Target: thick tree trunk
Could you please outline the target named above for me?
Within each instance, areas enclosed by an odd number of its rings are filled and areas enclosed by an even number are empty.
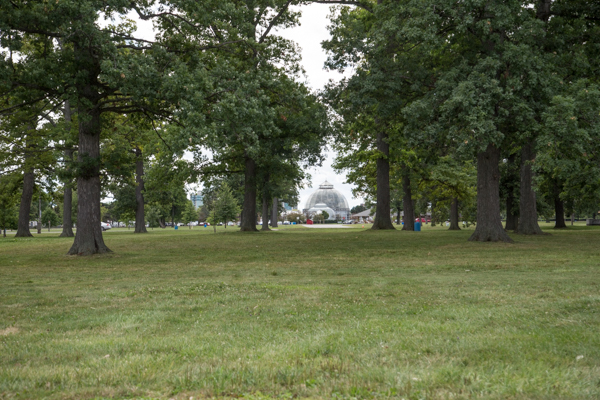
[[[500,153],[499,149],[490,143],[485,151],[480,151],[477,156],[477,222],[475,231],[468,240],[471,241],[495,241],[512,242],[512,240],[505,231],[502,225],[500,214],[500,207],[499,186],[500,176],[499,165]]]
[[[74,242],[68,254],[73,255],[89,255],[106,253],[110,252],[103,240],[101,226],[100,198],[101,190],[99,173],[100,151],[100,113],[98,108],[81,109],[83,101],[80,106],[78,161],[80,171],[77,180],[78,206],[78,217],[77,228]]]
[[[557,229],[566,228],[565,216],[564,203],[560,198],[560,187],[556,181],[554,184],[554,198],[555,212],[556,220],[554,228]]]
[[[414,231],[415,216],[414,215],[414,206],[412,196],[412,192],[410,179],[409,172],[405,166],[405,173],[402,178],[403,192],[403,202],[404,220],[404,224],[402,230],[409,231]]]
[[[455,197],[452,201],[450,211],[450,223],[449,230],[460,230],[459,221],[459,202],[457,198]]]
[[[74,237],[72,217],[72,180],[70,177],[71,167],[73,159],[73,150],[69,149],[64,151],[64,159],[67,166],[68,176],[67,180],[64,183],[63,216],[61,237]],[[66,131],[68,135],[71,132],[72,122],[72,114],[69,101],[67,100],[64,107],[63,113],[66,124]]]
[[[516,176],[513,177],[513,173],[516,156],[516,153],[512,153],[508,158],[508,173],[506,177],[508,187],[508,191],[506,201],[507,218],[505,228],[505,230],[509,230],[516,231],[518,228],[518,212],[515,212],[514,208],[515,204],[515,200],[513,182],[516,181]]]
[[[23,182],[23,188],[20,205],[17,231],[15,237],[29,237],[33,236],[30,231],[29,227],[31,206],[34,186],[34,173],[32,168],[26,167]],[[25,158],[25,164],[27,167],[27,161],[28,155]]]
[[[380,131],[377,136],[377,150],[383,154],[376,160],[377,174],[377,199],[375,220],[371,229],[376,230],[386,230],[395,229],[391,220],[390,214],[391,212],[390,203],[389,162],[388,158],[389,154],[389,145],[387,142],[387,133]]]
[[[136,162],[136,191],[135,189],[136,197],[136,216],[135,229],[134,233],[147,233],[147,230],[145,226],[145,221],[144,198],[143,194],[144,188],[144,172],[143,155],[141,149],[138,147],[135,148]]]
[[[532,141],[523,146],[521,153],[520,184],[520,197],[519,218],[518,233],[527,235],[538,234],[544,234],[539,226],[536,202],[536,195],[533,189],[533,173],[531,165],[535,158],[534,142]]]
[[[240,231],[253,232],[257,231],[256,224],[256,164],[254,160],[247,156],[245,162],[245,171],[244,196],[243,211],[240,226]]]
[[[278,215],[279,217],[278,208],[278,198],[274,197],[272,202],[271,217],[271,227],[276,228],[278,227]]]

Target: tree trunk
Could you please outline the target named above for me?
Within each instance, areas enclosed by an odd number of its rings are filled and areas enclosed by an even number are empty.
[[[513,210],[514,204],[514,196],[512,192],[508,194],[506,200],[506,204],[507,214],[505,230],[509,230],[516,231],[518,228],[518,222],[519,220],[517,214],[515,214]]]
[[[519,218],[518,233],[527,235],[540,234],[544,234],[539,226],[536,203],[536,195],[533,189],[533,173],[531,164],[535,159],[535,155],[534,142],[532,141],[523,146],[521,153],[520,184],[520,197]]]
[[[436,226],[436,221],[435,217],[436,213],[434,212],[435,206],[435,202],[433,201],[431,201],[431,225],[432,227]]]
[[[71,167],[73,159],[73,150],[69,149],[64,151],[64,158],[67,170],[67,178],[64,184],[63,214],[62,231],[59,237],[74,237],[72,217],[72,188]],[[69,101],[67,99],[64,106],[63,114],[66,124],[66,132],[68,136],[71,132],[72,122],[72,115]]]
[[[276,228],[277,228],[278,224],[278,215],[279,217],[278,208],[278,198],[274,197],[272,202],[271,217],[271,227]]]
[[[67,181],[64,184],[63,214],[62,223],[62,231],[59,237],[74,237],[72,217],[72,192],[71,183]],[[66,162],[70,164],[73,158],[73,150],[65,150],[64,155]],[[70,170],[70,167],[67,168]]]
[[[402,178],[403,192],[404,192],[403,197],[404,224],[402,230],[409,231],[414,231],[415,216],[414,215],[414,206],[412,196],[411,183],[409,173],[406,166],[405,168],[404,166],[405,172]]]
[[[91,255],[111,252],[104,243],[101,228],[101,217],[100,202],[101,190],[99,173],[100,151],[100,134],[101,130],[100,113],[98,107],[87,107],[82,110],[85,104],[83,101],[79,104],[80,110],[78,156],[79,172],[77,180],[78,206],[78,217],[77,228],[74,242],[68,254],[73,255]]]
[[[459,202],[458,200],[455,196],[452,200],[450,211],[450,223],[449,230],[461,230],[459,226]]]
[[[31,206],[34,186],[34,174],[33,169],[27,166],[29,156],[25,155],[25,161],[26,169],[24,174],[23,185],[23,189],[21,199],[19,212],[18,227],[15,237],[29,237],[33,236],[30,231],[29,227]]]
[[[471,241],[495,241],[512,242],[512,240],[508,235],[503,228],[500,216],[500,208],[499,185],[500,175],[499,166],[500,150],[490,143],[485,151],[480,151],[477,156],[477,222],[475,231],[468,240]]]
[[[571,226],[575,225],[574,224],[575,216],[574,217],[574,213],[575,212],[571,213]]]
[[[163,218],[159,218],[158,222],[160,227],[164,229],[166,228],[166,226],[165,219]]]
[[[377,150],[383,154],[376,160],[377,174],[377,199],[375,220],[371,229],[376,230],[386,230],[395,229],[392,223],[390,215],[391,210],[390,205],[389,162],[389,145],[387,142],[387,134],[381,130],[377,136]]]
[[[270,176],[267,174],[265,178],[263,183],[262,204],[262,224],[261,231],[270,231],[268,222],[269,218],[269,203],[270,203],[269,182]]]
[[[556,181],[554,184],[554,200],[556,220],[554,228],[557,229],[566,228],[565,218],[564,203],[560,198],[560,187]]]
[[[240,226],[240,231],[257,232],[256,225],[256,162],[251,158],[246,155],[245,166],[244,197],[243,210]]]
[[[401,212],[401,207],[397,207],[397,213],[396,222],[398,226],[400,224]]]
[[[269,214],[269,200],[267,191],[266,188],[263,192],[262,207],[262,224],[261,231],[269,231],[270,229],[268,224]]]
[[[40,190],[38,193],[38,203],[37,212],[38,216],[37,223],[37,233],[39,234],[43,233],[41,232],[43,224],[42,220],[41,199],[41,187]]]
[[[508,187],[508,191],[506,201],[507,218],[506,223],[505,230],[509,230],[516,231],[518,228],[518,212],[515,212],[514,208],[515,204],[514,188],[513,185],[516,180],[516,176],[513,178],[513,173],[516,156],[516,153],[512,153],[508,158],[508,173],[506,177],[508,181],[507,185]]]
[[[136,216],[135,229],[134,233],[147,233],[147,230],[145,226],[145,221],[144,198],[143,194],[144,188],[144,164],[142,152],[140,148],[136,146],[135,150],[136,160],[136,188],[135,192],[136,196]]]

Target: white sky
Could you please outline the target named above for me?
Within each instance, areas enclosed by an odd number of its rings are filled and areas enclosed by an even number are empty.
[[[330,6],[322,4],[309,4],[301,7],[302,13],[299,26],[289,29],[281,30],[276,33],[297,43],[302,48],[302,65],[306,73],[308,86],[315,90],[320,90],[330,79],[337,80],[341,79],[342,75],[336,72],[330,72],[323,69],[326,55],[321,46],[321,42],[330,37],[327,29]],[[300,190],[300,209],[302,209],[310,194],[318,188],[319,184],[326,180],[333,184],[335,188],[343,194],[351,207],[362,203],[363,199],[354,199],[351,192],[353,185],[344,183],[347,176],[334,173],[332,165],[335,154],[330,149],[326,153],[326,158],[321,167],[307,169],[312,177],[310,186]],[[150,39],[154,38],[151,22],[138,20],[132,12],[127,17],[136,20],[138,36]]]

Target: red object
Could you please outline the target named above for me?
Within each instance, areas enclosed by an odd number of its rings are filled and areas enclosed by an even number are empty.
[[[313,223],[313,221],[309,219],[307,219],[306,224],[312,225]]]

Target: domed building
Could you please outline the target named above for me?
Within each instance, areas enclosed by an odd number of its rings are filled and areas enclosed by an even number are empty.
[[[348,203],[343,194],[336,190],[332,184],[326,181],[319,185],[319,188],[309,196],[305,207],[302,213],[312,215],[325,210],[330,215],[329,219],[340,219],[344,220],[349,218],[350,210]]]

